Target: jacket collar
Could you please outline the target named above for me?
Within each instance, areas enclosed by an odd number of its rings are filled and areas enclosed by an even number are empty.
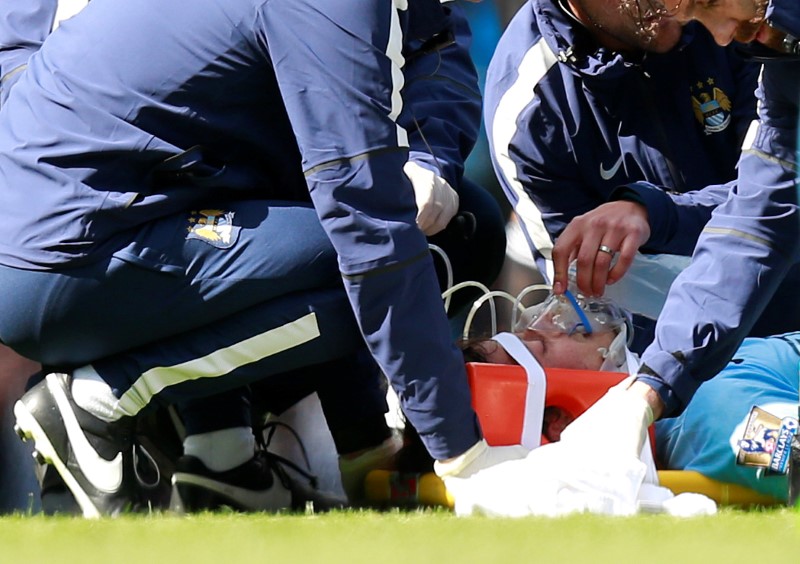
[[[618,78],[634,69],[640,67],[645,59],[653,55],[642,52],[638,55],[625,54],[600,46],[591,34],[568,10],[565,0],[562,6],[558,0],[530,0],[530,5],[542,36],[559,61],[572,69],[575,73],[586,76],[602,76],[605,80]],[[682,49],[690,42],[694,34],[694,25],[690,24],[684,28],[681,40],[676,49]]]

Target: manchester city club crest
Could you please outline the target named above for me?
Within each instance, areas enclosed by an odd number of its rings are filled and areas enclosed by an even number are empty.
[[[234,245],[239,235],[240,227],[233,225],[234,212],[214,209],[207,209],[191,212],[188,219],[187,238],[203,241],[217,248],[228,248]]]
[[[691,96],[694,113],[707,135],[720,132],[727,128],[731,120],[731,102],[726,93],[716,86],[713,78],[709,78],[705,81],[699,81],[691,87]]]

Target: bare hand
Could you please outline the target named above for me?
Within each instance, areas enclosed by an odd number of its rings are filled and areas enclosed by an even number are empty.
[[[644,398],[653,411],[654,420],[658,420],[661,416],[665,407],[663,402],[657,392],[646,383],[639,381],[634,381],[628,389],[628,393],[634,393]]]
[[[573,260],[577,260],[577,284],[580,291],[588,296],[602,296],[606,285],[612,284],[621,279],[630,267],[637,251],[649,238],[651,232],[645,206],[629,201],[614,201],[602,205],[573,219],[556,241],[553,251],[554,272],[553,293],[562,294],[568,288],[568,267]],[[611,263],[616,256],[616,263]]]

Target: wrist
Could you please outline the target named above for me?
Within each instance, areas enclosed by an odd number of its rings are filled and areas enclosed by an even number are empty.
[[[652,410],[653,420],[654,421],[660,418],[664,410],[664,404],[658,393],[650,386],[646,383],[638,380],[633,382],[627,391],[636,394],[644,399]]]

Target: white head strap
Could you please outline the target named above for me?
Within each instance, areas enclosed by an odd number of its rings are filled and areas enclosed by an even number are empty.
[[[524,414],[520,442],[525,448],[533,449],[540,446],[545,405],[546,387],[546,377],[542,367],[517,335],[510,333],[498,333],[493,337],[518,364],[524,368],[527,376],[527,385]]]

